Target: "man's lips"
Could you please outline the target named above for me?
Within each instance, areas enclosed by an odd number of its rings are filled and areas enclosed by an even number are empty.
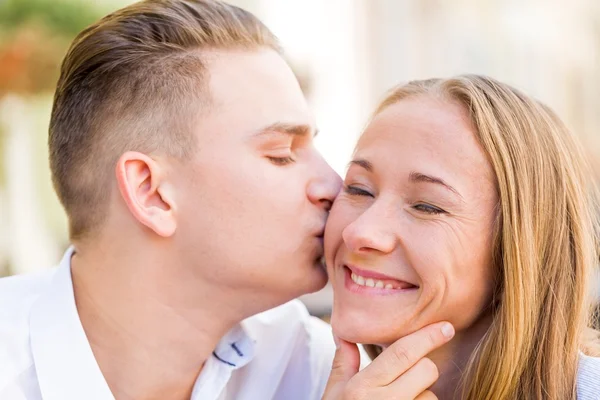
[[[324,238],[325,228],[323,227],[320,231],[319,230],[315,236],[320,242],[322,247],[324,244]]]

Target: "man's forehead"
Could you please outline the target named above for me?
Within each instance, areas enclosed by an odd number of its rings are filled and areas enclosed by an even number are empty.
[[[271,50],[256,50],[243,52],[227,52],[213,58],[209,65],[209,83],[213,117],[229,125],[244,125],[243,130],[249,129],[249,133],[278,132],[296,135],[314,135],[316,131],[314,117],[308,106],[297,80],[290,68],[278,54]]]
[[[290,67],[281,56],[272,50],[260,49],[261,50],[233,51],[221,52],[217,54],[212,54],[207,60],[206,65],[210,92],[218,100],[226,101],[240,97],[259,97],[263,95],[278,98],[294,98],[297,102],[298,98],[304,99],[298,82]]]

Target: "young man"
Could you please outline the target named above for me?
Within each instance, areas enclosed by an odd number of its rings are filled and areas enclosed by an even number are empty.
[[[291,299],[322,288],[327,278],[322,263],[324,226],[329,208],[340,187],[340,180],[314,148],[315,123],[292,72],[281,56],[276,39],[254,16],[238,8],[212,0],[145,0],[108,16],[78,35],[65,58],[55,97],[49,132],[50,163],[55,188],[68,216],[72,244],[57,269],[36,275],[7,278],[0,281],[0,399],[21,400],[320,399],[331,369],[334,347],[329,326],[309,316],[302,304]],[[342,343],[327,391],[327,398],[385,398],[389,378],[411,367],[404,362],[394,369],[395,361],[417,360],[424,355],[402,358],[418,347],[409,341],[387,352],[359,375],[356,347]]]
[[[281,56],[276,38],[250,12],[216,1],[148,0],[117,11],[79,34],[64,59],[55,97],[49,132],[50,162],[55,189],[68,215],[72,245],[57,269],[40,275],[8,278],[0,282],[0,399],[88,400],[97,399],[215,399],[320,398],[329,374],[334,348],[328,325],[311,318],[296,297],[320,289],[327,282],[322,263],[323,231],[328,211],[340,187],[340,179],[314,148],[315,122],[292,71]]]

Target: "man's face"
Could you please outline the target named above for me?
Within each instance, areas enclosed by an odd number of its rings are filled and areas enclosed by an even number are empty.
[[[275,51],[266,50],[214,52],[208,59],[209,87],[212,105],[201,115],[196,131],[198,148],[192,161],[184,164],[176,172],[178,224],[176,234],[177,245],[185,264],[194,268],[193,275],[224,291],[231,291],[248,300],[276,304],[282,303],[303,294],[318,290],[325,285],[327,278],[321,259],[323,255],[323,233],[329,208],[341,185],[340,179],[314,148],[315,123],[297,81],[288,65]]]

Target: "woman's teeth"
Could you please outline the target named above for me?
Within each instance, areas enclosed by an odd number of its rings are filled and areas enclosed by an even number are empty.
[[[373,288],[396,289],[392,283],[387,283],[383,281],[370,278],[366,278],[351,272],[351,278],[353,282],[360,286],[364,286]]]

